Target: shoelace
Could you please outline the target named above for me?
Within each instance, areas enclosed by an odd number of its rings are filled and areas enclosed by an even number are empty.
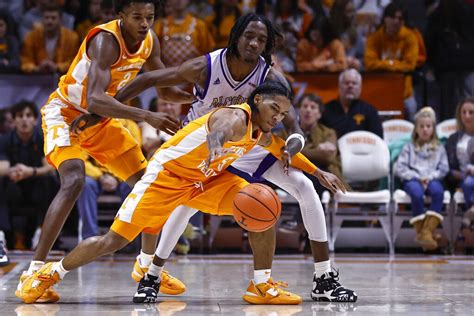
[[[328,272],[329,278],[326,278],[327,275],[325,274],[322,275],[319,279],[320,282],[323,287],[331,289],[335,289],[339,287],[340,287],[340,285],[338,281],[339,279],[339,270],[334,269],[335,272]]]

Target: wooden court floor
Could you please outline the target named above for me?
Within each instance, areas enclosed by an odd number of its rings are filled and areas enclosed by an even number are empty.
[[[474,315],[474,256],[396,256],[391,258],[386,255],[336,255],[333,259],[340,272],[341,283],[356,290],[360,300],[353,304],[318,303],[311,300],[309,293],[311,289],[313,266],[310,257],[301,255],[277,256],[272,270],[274,279],[288,282],[290,290],[302,296],[304,301],[299,306],[252,306],[245,303],[241,298],[245,291],[252,273],[252,261],[249,255],[193,255],[186,257],[173,257],[165,267],[174,275],[186,283],[187,291],[178,297],[162,296],[162,300],[156,304],[141,305],[133,304],[131,300],[136,287],[129,274],[135,257],[122,255],[106,257],[67,275],[57,288],[62,298],[57,304],[43,304],[23,305],[14,295],[19,275],[26,267],[32,254],[13,254],[10,266],[0,269],[0,315],[30,316],[79,315],[242,315],[253,316],[306,315]]]

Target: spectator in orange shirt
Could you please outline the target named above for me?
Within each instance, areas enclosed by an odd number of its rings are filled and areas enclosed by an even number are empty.
[[[73,31],[67,29],[61,26],[61,17],[62,13],[58,5],[46,6],[43,12],[43,17],[42,24],[26,35],[23,45],[21,55],[21,70],[28,73],[38,72],[45,73],[55,73],[53,72],[65,73],[76,54],[79,44],[78,35]]]
[[[89,0],[88,9],[87,19],[86,19],[77,25],[76,30],[81,42],[85,38],[90,29],[102,23],[101,20],[101,4],[102,0]]]
[[[403,25],[404,21],[404,12],[401,6],[395,3],[391,3],[385,8],[383,16],[382,23],[375,33],[371,34],[368,38],[365,53],[365,64],[366,70],[373,70],[397,72],[402,72],[406,73],[404,98],[405,116],[412,121],[417,110],[417,105],[413,93],[413,87],[411,73],[415,70],[418,58],[418,43],[416,37],[412,31]]]
[[[6,13],[0,11],[0,72],[2,73],[14,71],[18,71],[20,63],[19,56],[20,46],[17,38],[13,35],[12,28],[13,25],[8,21],[12,21]]]
[[[213,38],[205,22],[193,16],[188,12],[189,0],[173,0],[166,3],[172,14],[156,23],[154,29],[160,41],[162,49],[161,56],[164,64],[168,67],[177,66],[181,64],[185,61],[207,53],[214,49],[215,43]]]
[[[325,18],[321,18],[317,20],[313,20],[305,35],[305,38],[298,43],[296,59],[296,67],[298,71],[303,72],[315,71],[338,72],[347,68],[347,63],[344,46],[340,40],[336,36],[331,27],[329,20]]]
[[[211,30],[214,39],[216,43],[216,48],[222,48],[227,47],[228,41],[232,27],[240,16],[241,14],[239,7],[239,0],[215,0],[214,7],[214,14],[206,18],[206,22]]]

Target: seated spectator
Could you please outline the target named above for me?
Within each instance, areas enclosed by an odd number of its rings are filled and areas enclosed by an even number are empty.
[[[20,50],[18,39],[14,36],[9,23],[9,19],[7,15],[1,12],[0,13],[0,73],[16,71],[20,70],[20,60],[19,56]]]
[[[214,13],[212,4],[208,1],[204,0],[192,0],[190,5],[189,6],[190,13],[198,18],[207,21],[205,20]]]
[[[79,36],[79,40],[82,41],[86,36],[90,29],[102,23],[101,16],[101,4],[102,0],[89,0],[87,18],[76,26],[76,32]]]
[[[337,139],[336,132],[332,129],[325,126],[319,122],[323,108],[323,103],[320,97],[314,94],[304,94],[297,106],[299,110],[299,123],[305,135],[306,141],[302,153],[317,166],[323,170],[328,171],[336,175],[342,180],[341,163],[337,148]],[[309,177],[312,179],[319,196],[326,190],[314,177]],[[285,140],[287,135],[283,135]]]
[[[429,17],[425,34],[428,63],[433,70],[436,81],[439,86],[439,93],[437,96],[440,102],[440,106],[437,112],[441,120],[451,119],[454,115],[454,104],[458,104],[464,98],[474,95],[474,25],[473,21],[474,11],[474,2],[462,0],[440,0],[436,2],[435,9]]]
[[[4,109],[0,110],[0,136],[9,132],[13,130],[14,128],[14,122],[10,109]]]
[[[140,125],[142,137],[142,149],[144,152],[146,157],[148,157],[154,153],[156,149],[160,147],[162,143],[168,140],[172,136],[164,132],[157,130],[147,123],[141,121]],[[167,102],[161,99],[153,98],[150,103],[149,110],[155,112],[161,112],[166,113],[170,115],[174,118],[181,120],[181,104],[176,104]]]
[[[291,33],[285,35],[289,39],[291,38],[290,34],[293,36],[292,40],[296,41],[301,38],[303,38],[305,33],[307,30],[313,19],[313,11],[310,6],[307,5],[306,1],[277,0],[275,4],[274,17],[274,24],[282,26],[286,30]]]
[[[208,28],[207,24],[203,21],[193,16],[189,13],[189,0],[175,0],[166,2],[172,14],[160,20],[155,24],[154,29],[160,41],[161,47],[161,58],[166,67],[179,66],[186,61],[207,53],[213,50],[215,43],[211,33]]]
[[[433,236],[434,231],[443,220],[443,216],[440,214],[443,205],[444,189],[442,182],[449,170],[448,161],[445,149],[440,143],[435,131],[436,121],[436,115],[432,108],[426,107],[420,110],[415,116],[415,128],[412,135],[412,141],[406,144],[398,158],[397,162],[394,168],[395,173],[403,182],[403,189],[411,198],[411,207],[413,216],[410,220],[410,224],[414,226],[416,233],[416,241],[421,245],[424,250],[434,250],[439,247]],[[428,210],[425,209],[424,202],[424,194],[431,196],[431,202]]]
[[[27,34],[32,31],[35,27],[42,23],[43,16],[44,14],[44,10],[48,7],[57,5],[57,0],[34,0],[35,5],[33,7],[23,14],[20,25],[19,32],[21,40],[24,40]],[[74,29],[74,24],[75,20],[74,16],[64,12],[60,18],[60,23],[66,28],[70,30]]]
[[[206,18],[206,22],[208,26],[211,31],[216,44],[216,48],[222,48],[227,47],[228,41],[232,27],[240,16],[241,14],[239,7],[239,1],[235,0],[214,0],[214,14]]]
[[[90,237],[99,235],[98,218],[98,206],[97,201],[100,195],[105,192],[118,195],[123,202],[130,193],[131,189],[126,182],[122,182],[115,176],[100,166],[93,158],[89,157],[86,161],[85,166],[85,171],[86,175],[84,187],[78,199],[76,204],[82,223],[82,239],[86,239]]]
[[[359,99],[361,93],[362,83],[362,79],[360,73],[354,69],[349,69],[339,74],[339,98],[331,101],[327,103],[321,119],[321,123],[335,130],[338,138],[350,132],[361,130],[372,132],[383,139],[383,130],[377,109],[373,106]]]
[[[471,160],[468,149],[468,145],[474,135],[474,97],[468,97],[459,103],[458,107],[456,109],[456,118],[458,127],[458,131],[450,136],[446,144],[446,149],[448,157],[450,171],[448,178],[451,188],[456,188],[461,187],[464,193],[465,203],[468,213],[474,213],[474,164]]]
[[[413,88],[411,72],[415,71],[418,57],[418,45],[416,37],[413,32],[403,25],[404,21],[404,10],[397,4],[392,2],[385,8],[381,25],[376,32],[372,34],[368,37],[365,51],[365,69],[369,71],[379,70],[378,71],[402,72],[406,73],[404,99],[405,115],[407,119],[413,121],[417,106],[413,93]]]
[[[330,11],[330,22],[335,33],[341,40],[344,46],[347,62],[347,67],[361,70],[364,52],[364,42],[362,36],[358,33],[355,21],[355,10],[353,0],[336,0]]]
[[[287,79],[291,82],[294,82],[294,78],[287,74],[295,71],[295,63],[290,46],[286,40],[285,34],[281,28],[277,25],[275,28],[275,47],[274,51],[272,55],[273,67],[278,71],[284,74]]]
[[[53,173],[53,169],[46,161],[43,150],[43,135],[42,130],[36,127],[38,114],[35,104],[26,101],[22,101],[12,107],[12,112],[15,128],[14,130],[0,137],[0,201],[5,201],[9,214],[6,219],[11,218],[14,229],[15,243],[15,248],[20,249],[34,248],[38,240],[29,241],[34,237],[39,237],[40,229],[45,213],[57,190],[57,180]],[[3,220],[6,215],[0,215]]]
[[[23,44],[21,56],[21,70],[27,73],[65,73],[73,60],[79,47],[79,39],[75,32],[65,28],[60,25],[61,11],[58,6],[48,6],[43,9],[43,19],[42,24],[26,35]]]
[[[82,223],[82,238],[85,239],[90,237],[99,235],[98,220],[98,207],[97,200],[101,194],[106,193],[118,195],[123,202],[131,191],[131,189],[128,184],[109,172],[91,157],[88,157],[85,163],[85,169],[86,175],[84,188],[77,200],[77,207]],[[124,126],[131,134],[140,145],[142,142],[141,132],[136,122],[126,119],[119,119]]]
[[[329,20],[325,18],[322,18],[317,20],[313,20],[306,33],[305,34],[305,38],[299,41],[296,56],[296,67],[298,71],[303,72],[317,71],[338,72],[347,68],[347,62],[344,47],[342,43],[337,37],[333,31]]]

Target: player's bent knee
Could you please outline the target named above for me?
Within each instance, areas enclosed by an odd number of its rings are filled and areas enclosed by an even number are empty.
[[[99,237],[102,239],[100,241],[102,245],[107,251],[108,252],[114,252],[119,250],[123,248],[130,243],[130,241],[118,234],[111,230],[108,233],[103,236]]]
[[[85,184],[85,176],[83,172],[75,171],[68,174],[68,175],[61,178],[61,185],[60,190],[65,191],[68,195],[76,197],[80,194]]]

